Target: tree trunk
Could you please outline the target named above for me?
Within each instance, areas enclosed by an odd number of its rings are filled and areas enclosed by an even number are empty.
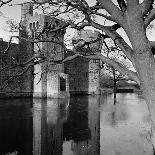
[[[150,139],[154,150],[155,152],[155,64],[154,59],[152,55],[151,50],[149,51],[151,52],[144,52],[140,54],[136,57],[136,68],[139,74],[139,76],[141,84],[140,86],[144,97],[146,101],[150,115],[151,122]],[[146,47],[142,48],[145,49],[146,49]]]
[[[154,57],[152,53],[150,44],[146,35],[146,30],[144,25],[143,16],[141,12],[139,10],[135,9],[136,10],[133,10],[129,13],[126,14],[126,31],[133,48],[134,52],[133,57],[136,69],[137,72],[140,80],[140,85],[144,98],[146,101],[150,114],[152,128],[151,129],[150,136],[151,140],[150,138],[153,147],[155,150],[155,126],[154,128],[155,122],[155,61]]]
[[[116,103],[116,87],[117,89],[116,82],[117,82],[116,77],[115,70],[112,66],[113,78],[113,83],[114,81],[113,85],[114,99],[114,106]]]

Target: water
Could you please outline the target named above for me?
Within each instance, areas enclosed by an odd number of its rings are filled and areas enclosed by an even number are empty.
[[[19,155],[152,155],[152,148],[150,143],[147,138],[147,133],[150,127],[149,115],[147,107],[142,97],[135,94],[123,94],[117,94],[117,104],[113,106],[113,100],[112,95],[96,96],[79,96],[68,99],[52,99],[48,100],[42,99],[24,99],[4,100],[0,100],[0,155],[4,155],[10,152]]]

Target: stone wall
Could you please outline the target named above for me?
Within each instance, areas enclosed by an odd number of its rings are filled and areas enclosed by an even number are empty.
[[[18,44],[11,43],[10,46],[8,42],[5,42],[1,40],[0,45],[0,71],[1,69],[0,76],[0,97],[14,97],[29,96],[31,92],[32,94],[32,89],[30,86],[31,81],[28,81],[29,73],[28,73],[21,74],[23,71],[23,67],[22,66],[16,67],[17,65],[26,61],[28,57],[29,56],[20,49],[20,45]],[[22,74],[19,76],[16,75]],[[29,72],[28,70],[27,72]]]
[[[65,62],[65,73],[69,74],[70,93],[73,94],[100,94],[99,82],[100,72],[99,66],[100,62],[99,60],[91,60],[86,58],[80,57],[78,57],[74,59],[67,62]],[[77,47],[79,46],[86,41],[87,42],[94,40],[99,37],[100,33],[96,31],[94,32],[90,30],[85,30],[87,31],[78,31],[74,38],[73,36],[73,40],[74,44],[76,42],[75,46]],[[100,52],[101,48],[101,45],[99,41],[90,45],[90,49],[86,48],[79,48],[81,49],[77,52],[81,52],[83,54],[90,54],[90,52]],[[74,54],[69,52],[70,53],[66,53],[65,56],[66,57],[70,56]]]
[[[86,93],[86,94],[88,93],[89,83],[88,79],[89,73],[88,71],[89,67],[89,60],[81,57],[78,57],[73,60],[69,61],[65,63],[65,73],[69,75],[69,83],[70,93],[73,94],[81,94]]]
[[[1,94],[0,97],[17,97],[28,96],[28,97],[32,96],[33,88],[33,66],[26,69],[25,66],[20,65],[19,67],[13,67],[14,66],[27,62],[29,59],[33,57],[33,44],[24,39],[28,39],[28,35],[26,31],[26,27],[25,23],[26,23],[29,17],[33,15],[33,7],[31,3],[23,3],[21,9],[21,22],[20,24],[21,28],[19,33],[20,41],[19,39],[19,44],[15,44],[11,43],[10,47],[7,42],[2,42],[1,40],[0,47],[0,67],[1,69],[5,67],[7,68],[1,72],[0,77],[0,85],[1,89],[3,87],[0,91]],[[4,50],[8,48],[6,47],[9,47],[8,49],[9,50]],[[17,76],[15,75],[20,75],[21,76]],[[13,68],[9,69],[10,67],[11,67]],[[10,66],[8,67],[5,66]]]
[[[63,59],[64,57],[64,50],[61,45],[54,43],[57,42],[62,42],[63,44],[64,39],[64,35],[65,31],[63,30],[62,30],[58,32],[50,32],[51,29],[51,31],[56,28],[57,28],[63,24],[64,24],[64,22],[55,18],[52,18],[48,16],[35,14],[35,16],[30,17],[28,21],[27,22],[27,26],[26,28],[30,38],[32,38],[40,42],[34,43],[34,48],[35,56],[41,55],[45,57],[45,62],[40,63],[42,64],[35,65],[34,70],[35,75],[34,77],[34,81],[33,88],[34,86],[33,92],[33,96],[36,97],[44,97],[59,98],[63,98],[69,96],[69,95],[68,86],[69,88],[67,77],[68,79],[68,76],[64,74],[64,65],[62,64],[54,64],[53,61],[58,61]],[[61,82],[62,80],[60,79],[64,79],[65,83],[62,85],[66,88],[64,89],[60,89],[62,86]]]

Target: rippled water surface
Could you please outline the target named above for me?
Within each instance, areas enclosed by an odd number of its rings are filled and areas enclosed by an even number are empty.
[[[112,95],[96,96],[80,96],[72,97],[69,99],[22,99],[0,100],[0,155],[4,155],[10,152],[19,155],[152,155],[152,148],[150,143],[147,138],[147,133],[150,127],[149,115],[147,107],[142,97],[135,94],[124,94],[117,94],[117,101],[116,105],[113,105],[113,100]]]

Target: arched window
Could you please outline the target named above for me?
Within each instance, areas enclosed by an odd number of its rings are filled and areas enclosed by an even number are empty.
[[[36,26],[35,28],[35,22],[33,22],[33,28],[35,31]]]
[[[60,91],[66,91],[66,79],[62,77],[60,77]]]
[[[39,29],[39,21],[37,21],[36,24],[36,28]]]
[[[49,27],[48,26],[48,22],[45,22],[45,28]]]
[[[51,29],[55,29],[55,25],[53,23],[51,26]]]
[[[57,27],[58,27],[59,21],[56,20],[55,22]]]
[[[32,30],[32,23],[30,23],[29,26],[30,30]]]

